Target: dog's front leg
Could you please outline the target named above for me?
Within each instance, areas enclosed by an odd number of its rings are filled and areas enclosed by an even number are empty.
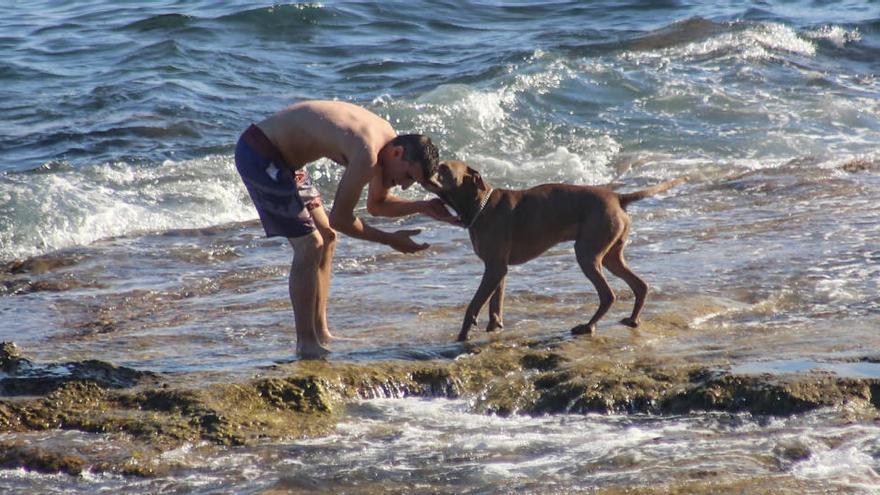
[[[458,341],[466,341],[471,327],[476,325],[476,319],[477,315],[491,294],[495,292],[506,275],[507,271],[507,263],[491,263],[487,262],[481,282],[466,311],[461,330],[458,336]]]
[[[506,276],[504,276],[491,296],[489,310],[489,322],[486,329],[487,332],[499,331],[503,330],[503,311],[504,293],[506,281]]]

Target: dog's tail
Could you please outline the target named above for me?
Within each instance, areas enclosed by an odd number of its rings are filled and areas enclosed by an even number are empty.
[[[640,191],[628,193],[618,193],[619,200],[622,207],[625,208],[628,204],[663,192],[675,186],[687,181],[688,177],[683,177],[668,181]]]

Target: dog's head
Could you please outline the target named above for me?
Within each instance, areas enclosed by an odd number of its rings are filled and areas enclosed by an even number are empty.
[[[427,190],[435,194],[461,216],[473,213],[474,208],[479,206],[482,195],[487,191],[488,187],[478,172],[459,160],[446,160],[439,163],[436,174],[427,180],[423,185]]]

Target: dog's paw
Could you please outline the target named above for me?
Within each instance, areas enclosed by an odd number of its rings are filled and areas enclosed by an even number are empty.
[[[573,335],[586,335],[591,334],[595,332],[595,325],[586,324],[582,324],[575,327],[570,330]]]
[[[620,323],[631,328],[638,328],[640,324],[639,320],[628,317],[621,320]]]
[[[486,332],[500,332],[504,330],[504,325],[500,322],[496,322],[490,321],[486,328]]]

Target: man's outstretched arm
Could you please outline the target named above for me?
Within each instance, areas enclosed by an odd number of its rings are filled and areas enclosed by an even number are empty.
[[[385,244],[400,252],[409,253],[419,251],[427,248],[429,244],[418,244],[410,238],[419,233],[419,230],[403,230],[390,233],[369,226],[354,215],[354,211],[363,189],[370,181],[372,177],[372,166],[352,163],[346,169],[338,185],[332,209],[329,217],[332,228],[349,236],[368,241]]]

